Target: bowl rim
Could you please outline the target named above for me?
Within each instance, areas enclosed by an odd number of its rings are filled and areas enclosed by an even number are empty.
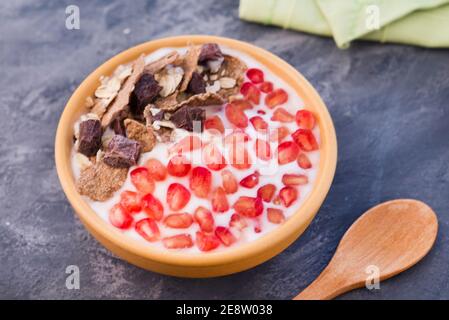
[[[246,260],[253,256],[261,254],[289,238],[300,230],[306,228],[314,217],[329,191],[335,173],[337,158],[337,144],[335,130],[332,120],[326,106],[311,84],[307,81],[303,75],[282,59],[264,49],[242,41],[223,37],[204,35],[183,35],[152,40],[135,46],[121,52],[109,59],[87,76],[73,93],[63,110],[57,129],[55,141],[55,158],[57,173],[64,192],[75,211],[88,230],[96,231],[100,236],[124,250],[145,259],[175,266],[204,267],[221,265]],[[94,91],[93,84],[97,83],[101,75],[108,75],[120,64],[127,63],[135,59],[142,53],[148,54],[160,48],[169,47],[184,47],[190,43],[199,44],[208,42],[215,42],[243,52],[265,65],[271,64],[270,70],[289,84],[293,86],[286,78],[297,81],[294,85],[302,88],[314,103],[314,111],[317,115],[321,141],[319,170],[313,187],[307,198],[299,208],[297,212],[287,219],[283,224],[256,240],[220,251],[197,254],[176,252],[151,246],[131,237],[125,236],[102,219],[84,200],[81,195],[77,192],[70,162],[70,152],[72,145],[68,146],[68,134],[73,137],[73,116],[80,111],[78,101],[85,101],[86,96]],[[303,91],[301,98],[306,101]],[[67,151],[69,151],[69,157],[67,161]],[[295,87],[295,93],[299,90]]]

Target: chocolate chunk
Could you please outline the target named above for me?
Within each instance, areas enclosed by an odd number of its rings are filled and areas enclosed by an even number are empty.
[[[203,131],[203,125],[205,118],[205,110],[199,108],[184,106],[179,109],[170,117],[170,121],[174,123],[176,127],[184,129],[188,131],[193,131],[193,129]]]
[[[111,129],[113,130],[115,134],[119,135],[126,136],[126,134],[125,127],[122,120],[118,118],[114,119],[110,125]]]
[[[136,141],[127,138],[120,135],[114,135],[114,136],[109,143],[108,148],[104,156],[104,162],[109,165],[116,168],[124,168],[129,167],[136,164],[140,154],[140,144]]]
[[[145,107],[156,98],[159,93],[162,89],[162,88],[155,79],[153,75],[149,73],[144,73],[137,82],[131,98],[131,108],[133,113],[138,115],[142,114]]]
[[[201,63],[205,62],[209,60],[217,60],[223,57],[223,55],[217,43],[207,43],[202,46],[201,51],[199,58],[199,62]]]
[[[188,87],[188,91],[191,93],[196,94],[205,93],[206,91],[206,84],[201,75],[197,72],[193,72],[192,77],[189,83]]]
[[[101,123],[99,120],[93,119],[87,119],[89,120],[82,121],[79,126],[78,151],[83,154],[89,157],[95,155],[99,149],[101,145],[101,138],[102,134]]]

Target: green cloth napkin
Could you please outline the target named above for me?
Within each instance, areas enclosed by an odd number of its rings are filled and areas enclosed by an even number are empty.
[[[384,42],[392,42],[409,44],[427,47],[449,47],[449,0],[240,0],[240,19],[267,24],[271,24],[283,27],[325,36],[332,36],[339,48],[346,48],[352,40],[361,39]]]

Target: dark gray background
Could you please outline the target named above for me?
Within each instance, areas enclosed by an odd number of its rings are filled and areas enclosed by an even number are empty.
[[[340,51],[330,39],[248,23],[238,20],[238,0],[202,1],[194,0],[172,1],[10,1],[0,1],[0,129],[0,298],[123,298],[164,299],[173,298],[214,299],[225,298],[290,299],[316,277],[330,258],[344,232],[360,214],[373,205],[389,199],[405,197],[421,199],[433,207],[439,216],[440,228],[435,248],[419,265],[395,278],[382,283],[379,291],[358,290],[341,297],[347,299],[449,298],[449,101],[449,52],[405,46],[355,42],[349,50]],[[338,168],[330,193],[314,221],[302,237],[284,252],[268,262],[247,272],[215,279],[181,279],[163,276],[142,270],[116,258],[93,239],[76,218],[60,187],[54,164],[54,136],[59,117],[71,93],[91,71],[110,57],[129,47],[152,39],[181,34],[212,34],[237,38],[267,49],[283,58],[306,76],[325,100],[335,123],[339,144]],[[70,31],[65,28],[65,6],[78,3],[81,11],[81,29]],[[81,272],[81,290],[67,290],[65,286],[65,267],[72,264],[78,265]],[[122,31],[130,28],[129,35]]]

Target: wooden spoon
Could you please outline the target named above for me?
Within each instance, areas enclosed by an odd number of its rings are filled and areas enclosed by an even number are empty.
[[[432,209],[424,203],[416,200],[406,199],[399,199],[383,203],[372,208],[358,218],[352,226],[346,232],[338,246],[335,254],[327,266],[315,281],[310,284],[307,288],[294,298],[294,300],[313,300],[330,299],[353,289],[363,287],[368,279],[370,270],[378,270],[379,281],[389,278],[413,266],[427,254],[434,243],[437,234],[438,224],[436,215]]]

